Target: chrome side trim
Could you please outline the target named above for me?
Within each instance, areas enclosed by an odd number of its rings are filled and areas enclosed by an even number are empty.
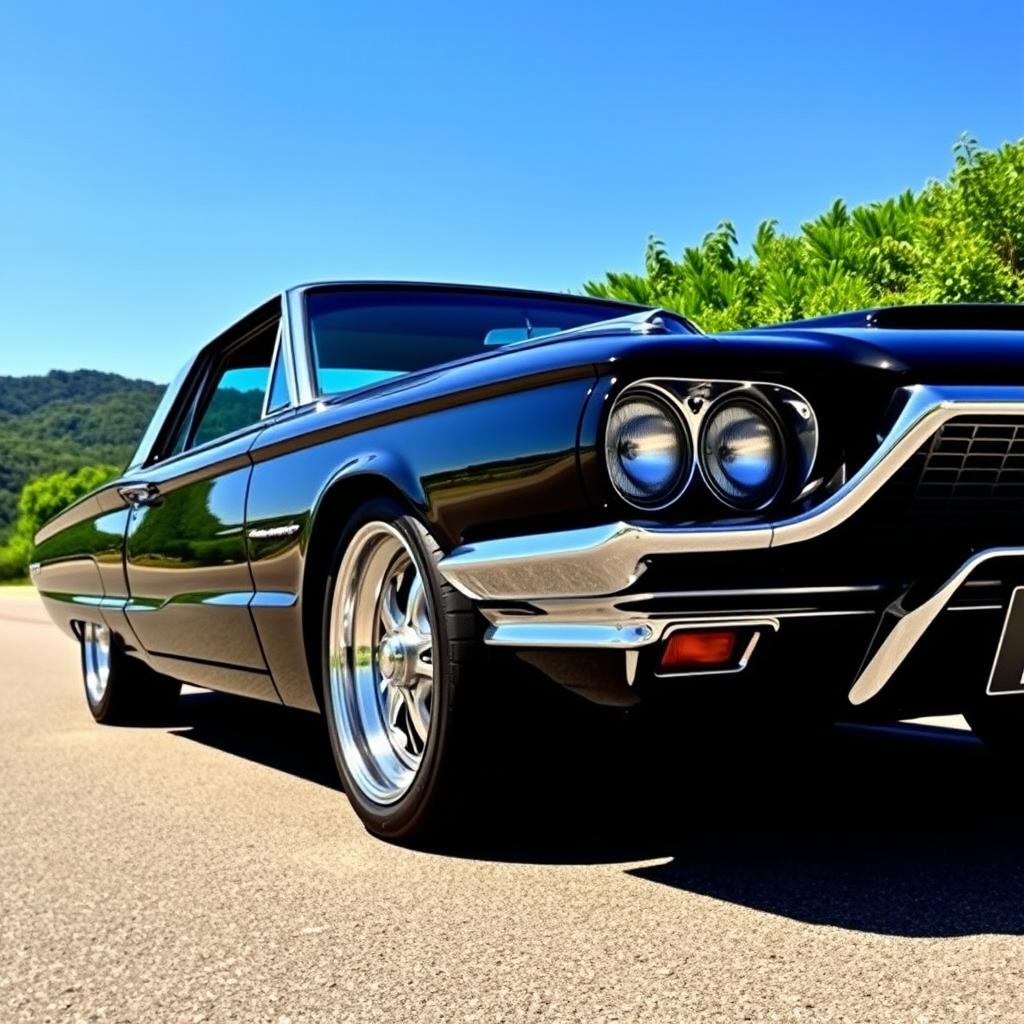
[[[1012,557],[1024,557],[1024,547],[989,548],[972,556],[924,603],[902,616],[862,670],[847,696],[852,704],[859,705],[874,697],[881,691],[970,574],[980,565],[995,558]]]
[[[871,458],[838,490],[810,512],[773,522],[753,524],[740,522],[719,526],[645,526],[622,522],[568,531],[479,542],[458,548],[438,564],[443,577],[459,591],[474,600],[530,600],[536,598],[614,594],[630,586],[644,570],[644,559],[653,555],[762,549],[810,540],[832,530],[864,506],[878,491],[946,421],[961,415],[1024,415],[1024,387],[939,387],[919,385],[907,388],[905,406]]]
[[[659,637],[652,625],[643,622],[625,625],[590,623],[546,622],[528,620],[523,622],[512,622],[490,627],[485,634],[485,643],[493,646],[563,648],[636,649],[656,642]]]
[[[628,595],[629,602],[656,599],[749,596],[764,596],[862,593],[879,592],[886,588],[879,583],[866,585],[839,585],[721,589],[690,590]],[[625,596],[618,600],[627,600]]]
[[[489,626],[483,639],[487,645],[522,648],[545,647],[615,649],[637,649],[657,642],[672,628],[683,626],[710,628],[732,625],[752,626],[764,621],[766,616],[763,611],[747,615],[721,611],[703,615],[674,615],[657,619],[640,615],[633,618],[622,614],[607,621],[590,621],[575,619],[549,619],[545,616],[504,617]],[[776,622],[791,619],[878,615],[873,609],[771,611],[767,617]]]
[[[295,522],[271,527],[252,528],[247,531],[247,537],[252,540],[261,539],[268,539],[288,537],[292,536],[301,529],[301,525]]]

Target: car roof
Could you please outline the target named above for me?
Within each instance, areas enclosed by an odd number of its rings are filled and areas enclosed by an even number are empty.
[[[395,289],[453,291],[519,296],[537,299],[548,299],[618,307],[629,311],[646,309],[651,307],[622,300],[564,292],[507,286],[453,282],[439,282],[404,280],[370,279],[366,280],[347,279],[343,280],[322,280],[303,283],[287,289],[287,293],[304,292],[325,289],[342,288]]]

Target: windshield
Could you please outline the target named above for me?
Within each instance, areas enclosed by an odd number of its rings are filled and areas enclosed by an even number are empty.
[[[313,291],[306,298],[319,394],[335,394],[359,388],[397,375],[471,356],[488,348],[523,342],[556,332],[625,315],[637,309],[630,305],[581,299],[468,291],[382,288],[378,290]]]

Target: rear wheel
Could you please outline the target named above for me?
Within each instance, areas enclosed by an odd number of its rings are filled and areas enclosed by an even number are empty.
[[[84,688],[88,707],[95,720],[103,724],[130,724],[163,717],[172,711],[180,692],[180,682],[153,672],[145,665],[126,656],[121,649],[116,638],[106,626],[87,621],[82,627],[81,650]]]
[[[479,650],[476,614],[471,604],[441,579],[435,567],[441,553],[426,530],[391,501],[369,501],[352,517],[340,538],[326,592],[323,660],[324,700],[333,752],[348,797],[369,831],[397,840],[418,839],[436,828],[450,810],[466,779],[459,769],[474,710],[469,678]]]

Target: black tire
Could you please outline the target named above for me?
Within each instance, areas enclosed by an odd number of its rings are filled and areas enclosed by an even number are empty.
[[[90,642],[96,642],[97,634],[104,628],[87,622],[82,628],[81,653],[83,684],[87,705],[95,721],[107,725],[121,725],[144,724],[162,721],[170,717],[177,703],[181,687],[180,681],[156,673],[144,663],[125,654],[119,638],[108,633],[106,681],[100,693],[90,679],[90,672],[96,672],[95,662],[90,661]]]
[[[360,819],[372,834],[397,842],[421,842],[442,832],[458,812],[461,797],[466,794],[469,775],[461,770],[467,759],[469,742],[483,690],[477,677],[482,655],[480,619],[471,602],[444,581],[435,567],[443,554],[423,525],[392,500],[380,498],[365,502],[350,518],[338,536],[324,593],[321,644],[323,701],[333,755],[345,792]],[[425,585],[423,589],[428,604],[433,636],[433,675],[429,730],[414,779],[406,792],[396,801],[383,804],[371,799],[357,781],[343,751],[330,672],[332,602],[344,557],[358,530],[381,522],[393,528],[406,542],[416,568]]]

